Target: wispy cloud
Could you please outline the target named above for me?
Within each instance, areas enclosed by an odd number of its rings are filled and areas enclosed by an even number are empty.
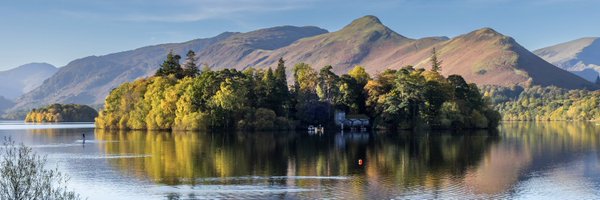
[[[309,6],[316,2],[316,0],[173,0],[169,1],[153,0],[107,0],[100,2],[84,3],[88,1],[72,2],[77,6],[72,6],[66,9],[62,8],[59,13],[70,16],[77,17],[100,18],[126,21],[157,22],[189,22],[220,18],[229,18],[254,13],[260,13],[301,9]]]

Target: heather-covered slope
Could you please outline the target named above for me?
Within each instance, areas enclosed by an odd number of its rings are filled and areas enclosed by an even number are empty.
[[[292,64],[302,62],[310,64],[317,68],[332,64],[335,73],[345,73],[352,67],[356,65],[364,65],[369,73],[377,73],[389,68],[396,69],[408,65],[413,65],[419,68],[428,68],[432,47],[437,48],[443,63],[442,75],[461,74],[467,81],[483,84],[508,86],[513,85],[554,85],[565,88],[589,88],[596,89],[595,85],[586,82],[580,78],[558,68],[539,58],[517,43],[514,39],[503,35],[490,28],[484,28],[457,37],[450,40],[444,37],[432,37],[415,40],[402,36],[383,25],[380,20],[373,16],[365,16],[354,21],[338,31],[299,40],[289,46],[273,51],[268,56],[252,61],[258,66],[273,66],[280,57],[286,58],[287,62]]]
[[[420,68],[429,68],[429,59],[432,48],[436,48],[442,62],[442,75],[458,74],[462,75],[466,80],[479,84],[508,86],[515,85],[539,85],[546,86],[553,85],[564,88],[585,88],[596,89],[596,86],[574,75],[556,67],[543,60],[527,50],[520,45],[512,38],[501,34],[490,28],[484,28],[462,35],[458,36],[450,40],[437,43],[426,48],[422,48],[416,52],[412,52],[403,59],[399,59],[390,66],[393,68],[408,64]]]
[[[414,42],[414,40],[403,36],[395,32],[383,25],[379,19],[373,16],[366,16],[355,20],[340,30],[335,32],[320,35],[308,38],[302,39],[288,46],[272,52],[262,53],[264,56],[251,55],[256,58],[257,66],[273,66],[279,58],[284,58],[289,63],[297,63],[304,62],[318,68],[328,65],[332,65],[335,72],[340,73],[346,72],[355,65],[360,64],[370,67],[375,67],[377,63],[371,62],[383,57],[392,49]]]
[[[305,27],[281,26],[279,27],[268,28],[235,35],[212,45],[201,51],[198,55],[199,61],[206,64],[215,69],[232,68],[243,69],[252,66],[257,66],[257,63],[261,61],[263,55],[269,55],[271,51],[287,46],[296,41],[302,38],[328,33],[326,30],[315,27]]]

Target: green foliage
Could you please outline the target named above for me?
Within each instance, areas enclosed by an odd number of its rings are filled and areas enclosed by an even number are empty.
[[[592,120],[600,120],[600,109],[598,109],[600,102],[600,91],[574,90],[568,90],[555,87],[545,87],[535,86],[530,88],[512,87],[512,88],[488,86],[484,88],[485,94],[495,104],[495,108],[503,114],[503,119],[513,121],[556,121],[571,120],[575,121]]]
[[[25,120],[27,122],[34,122],[38,123],[45,122],[93,122],[96,117],[98,116],[98,112],[92,108],[86,105],[70,104],[53,104],[42,108],[34,109],[27,114]]]
[[[275,74],[274,97],[275,95],[274,102],[274,110],[278,116],[287,116],[289,112],[290,104],[289,100],[290,96],[289,89],[287,85],[287,78],[286,71],[285,62],[281,57],[275,70]]]
[[[337,99],[335,98],[339,96],[339,88],[338,86],[339,76],[332,72],[332,66],[329,65],[322,68],[319,73],[318,80],[317,89],[316,87],[318,98],[319,96],[320,101],[329,102],[327,103],[333,104]]]
[[[360,66],[355,66],[353,69],[348,72],[348,75],[352,77],[352,78],[356,80],[357,84],[365,86],[369,80],[371,80],[370,76],[366,71],[364,67]]]
[[[424,74],[429,73],[438,73],[433,71],[416,70],[411,67],[406,67],[400,70],[387,70],[368,83],[365,88],[369,95],[367,102],[369,113],[377,125],[392,129],[410,129],[422,127],[426,127],[438,129],[495,128],[499,120],[498,115],[484,99],[475,85],[466,83],[463,78],[457,75],[452,75],[445,79],[438,80],[434,79],[428,81]],[[438,74],[431,77],[442,76]]]
[[[432,71],[437,72],[439,72],[441,69],[441,65],[442,61],[438,60],[438,53],[437,53],[435,48],[433,48],[432,51],[430,60],[431,66]]]
[[[187,57],[185,62],[183,66],[182,65],[183,71],[183,76],[188,77],[194,77],[199,74],[199,70],[197,64],[196,55],[194,51],[191,50],[190,49],[186,55]]]
[[[167,58],[160,67],[155,74],[155,76],[166,76],[173,75],[177,78],[182,78],[184,75],[184,71],[180,64],[179,63],[180,58],[181,60],[181,56],[175,54],[174,55],[172,51],[167,55]]]
[[[416,70],[410,66],[399,70],[387,70],[372,79],[363,67],[357,66],[346,74],[339,76],[332,71],[332,66],[323,67],[318,72],[309,65],[302,63],[296,64],[292,71],[294,79],[293,88],[288,89],[286,75],[285,61],[281,58],[276,68],[255,69],[250,67],[242,72],[232,69],[226,69],[219,71],[204,70],[195,76],[179,77],[175,74],[170,73],[124,84],[113,90],[107,98],[104,107],[96,121],[97,127],[108,129],[190,130],[219,128],[253,130],[278,130],[310,125],[332,125],[334,110],[342,110],[349,114],[359,114],[368,115],[377,127],[408,129],[415,128],[495,128],[499,120],[499,114],[491,109],[474,84],[467,84],[462,77],[455,75],[445,78],[436,71]],[[175,65],[177,58],[170,54],[162,67]],[[188,56],[189,63],[194,61],[192,51]]]
[[[318,75],[314,69],[309,65],[304,63],[298,63],[300,64],[296,64],[293,70],[294,72],[294,88],[295,92],[300,94],[304,93],[305,95],[316,94],[316,89],[318,82]]]

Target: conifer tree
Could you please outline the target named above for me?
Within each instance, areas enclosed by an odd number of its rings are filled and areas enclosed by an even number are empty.
[[[275,70],[275,91],[276,100],[280,108],[274,110],[278,114],[276,115],[282,116],[286,114],[287,110],[289,107],[289,102],[287,102],[290,96],[289,91],[287,84],[287,78],[286,71],[285,62],[281,57],[278,62],[278,66]]]
[[[441,71],[441,65],[442,61],[438,60],[438,55],[435,48],[433,48],[430,60],[431,66],[432,67],[432,71],[439,72],[437,71]]]
[[[167,58],[160,67],[155,74],[155,76],[165,76],[174,75],[177,79],[183,78],[183,70],[180,65],[178,61],[182,58],[178,55],[174,54],[171,50],[167,56]]]
[[[186,55],[187,57],[185,62],[183,66],[183,73],[185,77],[195,77],[198,73],[199,75],[199,70],[197,65],[197,61],[195,52],[191,50],[190,49]]]

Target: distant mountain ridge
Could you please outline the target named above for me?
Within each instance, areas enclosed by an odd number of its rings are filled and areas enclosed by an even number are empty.
[[[571,41],[535,50],[534,53],[549,62],[561,68],[572,72],[582,77],[591,82],[594,82],[600,73],[600,37],[587,37]]]
[[[11,101],[2,96],[0,96],[0,115],[7,109],[12,108],[10,107],[14,106],[14,102]],[[0,118],[1,120],[1,116]]]
[[[513,39],[488,28],[478,30],[450,39],[446,37],[431,37],[419,39],[411,39],[397,33],[387,27],[375,16],[366,16],[355,20],[338,31],[332,32],[312,26],[299,27],[291,26],[284,26],[262,29],[245,33],[224,33],[213,38],[199,39],[187,42],[158,45],[102,56],[92,56],[72,61],[39,87],[21,97],[13,110],[54,103],[102,104],[109,91],[121,83],[152,75],[170,50],[182,55],[188,50],[196,51],[200,62],[215,69],[234,68],[241,70],[251,66],[262,68],[275,66],[279,58],[284,58],[290,72],[294,64],[301,62],[309,64],[316,68],[331,64],[336,73],[344,73],[356,65],[364,65],[369,73],[376,73],[388,69],[397,69],[407,65],[413,65],[419,68],[428,68],[432,48],[436,48],[442,61],[442,75],[460,74],[468,81],[480,84],[505,85],[554,85],[565,88],[585,88],[596,89],[597,86],[552,65],[538,57],[521,46]]]
[[[26,94],[17,100],[17,107],[27,109],[53,103],[65,103],[98,104],[103,102],[104,98],[111,89],[125,82],[130,81],[153,74],[164,58],[163,57],[171,50],[179,54],[183,54],[189,50],[193,50],[198,51],[218,41],[238,33],[227,32],[212,38],[194,40],[182,43],[172,44],[163,44],[139,48],[134,50],[116,53],[103,56],[91,56],[75,60],[60,69],[55,75],[51,77],[42,85],[29,93]]]
[[[45,63],[30,63],[8,70],[4,71],[0,71],[0,96],[13,100],[26,93],[36,88],[42,84],[45,80],[53,75],[58,70],[55,66]]]

